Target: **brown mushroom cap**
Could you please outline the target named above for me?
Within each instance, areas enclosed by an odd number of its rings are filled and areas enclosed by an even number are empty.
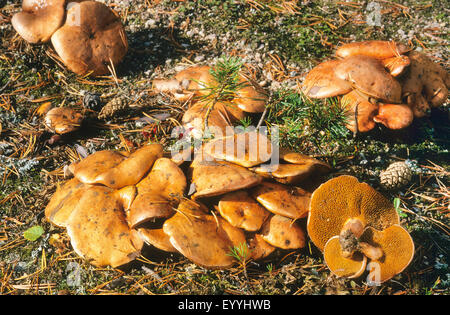
[[[222,217],[228,221],[232,225],[236,227],[241,228],[247,231],[256,231],[260,229],[263,223],[269,215],[269,212],[257,203],[246,191],[241,190],[239,191],[231,192],[224,195],[220,200],[218,204],[218,209]]]
[[[397,212],[391,202],[380,193],[365,183],[360,183],[357,178],[347,175],[342,175],[326,182],[313,192],[311,199],[307,225],[308,234],[312,242],[322,251],[327,241],[334,236],[339,235],[345,222],[350,218],[359,218],[365,226],[371,226],[377,229],[382,230],[394,224],[399,224],[399,217]]]
[[[402,91],[400,83],[386,71],[382,64],[379,60],[369,57],[361,55],[354,55],[343,60],[336,66],[335,73],[338,78],[350,82],[354,88],[363,93],[387,103],[401,103],[401,95]]]
[[[361,93],[355,90],[342,96],[340,103],[342,108],[346,111],[347,120],[346,127],[353,132],[367,132],[373,129],[376,124],[373,118],[378,112],[378,105],[374,104],[369,101],[368,97]]]
[[[226,162],[208,161],[200,161],[191,165],[192,169],[192,181],[195,185],[196,191],[194,195],[192,196],[194,199],[221,195],[232,191],[252,187],[258,184],[262,181],[262,177],[240,166]]]
[[[237,164],[248,168],[266,162],[272,158],[272,144],[266,136],[256,131],[252,131],[250,132],[240,133],[225,137],[215,139],[205,144],[204,149],[205,153],[217,160],[223,160]]]
[[[273,215],[268,219],[266,220],[261,230],[261,234],[263,239],[268,243],[276,247],[284,249],[294,249],[303,248],[306,243],[306,237],[304,232],[300,226],[296,222],[289,218],[279,215]]]
[[[403,55],[392,57],[385,59],[381,61],[383,65],[389,72],[392,76],[396,77],[403,73],[408,66],[410,65],[410,61],[409,57],[404,55]]]
[[[23,38],[30,43],[41,43],[48,42],[53,34],[63,23],[65,15],[65,0],[22,0],[22,11],[13,15],[11,22],[13,27],[20,35]]]
[[[306,217],[308,213],[311,194],[308,192],[298,187],[288,187],[281,184],[264,181],[259,185],[251,189],[251,195],[270,212],[294,219]]]
[[[64,227],[66,224],[67,220],[81,197],[88,188],[83,183],[79,181],[75,178],[73,178],[58,186],[55,192],[51,198],[45,209],[45,215],[48,220],[54,225]]]
[[[122,154],[116,151],[110,150],[102,150],[94,153],[81,160],[82,161],[72,163],[69,167],[69,171],[73,174],[75,178],[84,183],[89,184],[95,183],[96,178],[100,175],[106,172],[115,167],[122,162],[125,158]]]
[[[68,133],[74,131],[79,128],[84,118],[82,113],[72,108],[64,107],[57,107],[52,109],[47,112],[44,118],[44,122],[46,126],[53,132],[59,134],[63,134]]]
[[[412,109],[408,106],[403,104],[380,104],[379,107],[378,114],[373,117],[374,121],[382,124],[388,128],[393,130],[402,129],[407,127],[413,122],[414,116]]]
[[[138,193],[136,197],[131,205],[129,210],[126,212],[127,216],[127,221],[130,227],[135,228],[146,222],[151,221],[156,219],[167,218],[171,216],[175,213],[174,206],[173,202],[166,197],[156,193],[152,192],[148,192],[146,193]]]
[[[128,157],[115,167],[99,175],[93,183],[102,184],[109,187],[117,189],[127,186],[137,184],[150,169],[155,161],[163,155],[163,147],[159,144],[151,144],[149,145],[145,145],[135,151]]]
[[[344,94],[349,93],[352,89],[352,85],[348,82],[339,78],[335,75],[335,71],[336,67],[341,63],[337,60],[330,60],[321,63],[312,69],[306,76],[303,82],[302,86],[302,90],[307,96],[315,98],[326,98]]]
[[[267,92],[257,83],[252,80],[241,75],[239,83],[241,87],[236,91],[236,95],[233,101],[237,106],[237,107],[246,112],[253,113],[262,113],[265,109],[268,98]]]
[[[177,73],[174,77],[180,83],[183,88],[189,92],[194,92],[195,95],[203,95],[209,93],[208,87],[212,85],[217,84],[213,77],[210,73],[211,67],[206,65],[198,65],[189,67]]]
[[[411,62],[410,69],[402,78],[402,95],[406,100],[407,105],[409,105],[414,112],[414,116],[419,118],[428,115],[431,107],[437,107],[442,105],[448,98],[448,90],[450,87],[450,74],[442,67],[438,64],[434,62],[424,54],[416,51],[413,51],[407,54]]]
[[[168,235],[164,232],[162,228],[161,229],[157,229],[139,228],[138,231],[140,236],[143,240],[146,243],[166,252],[178,252],[176,248],[170,243],[170,239]]]
[[[171,244],[183,255],[195,263],[206,268],[216,269],[231,267],[236,261],[230,254],[233,247],[246,243],[245,237],[242,230],[232,226],[222,218],[209,215],[194,215],[177,213],[172,217],[164,222],[163,228],[164,232],[169,235]]]
[[[356,55],[362,55],[378,59],[385,59],[401,55],[409,51],[410,48],[402,44],[391,41],[372,40],[372,41],[355,42],[342,45],[337,49],[336,54],[338,57],[345,58]]]
[[[264,240],[262,235],[260,234],[255,234],[251,236],[247,239],[248,245],[252,260],[258,260],[266,258],[268,256],[275,251],[276,248]]]
[[[218,134],[222,136],[226,135],[236,121],[242,120],[245,116],[244,112],[231,102],[219,102],[214,105],[208,117],[208,127],[213,134]],[[194,130],[196,132],[202,134],[204,130],[204,124],[208,110],[208,107],[212,105],[209,100],[203,100],[195,103],[185,112],[182,118],[182,123],[185,128]]]
[[[362,275],[365,270],[367,262],[367,258],[362,254],[356,251],[351,257],[347,258],[342,255],[342,251],[341,246],[339,240],[339,236],[334,236],[327,241],[324,247],[324,259],[326,264],[332,273],[339,277],[356,278]]]
[[[367,228],[361,237],[362,240],[374,246],[381,248],[383,255],[380,259],[372,260],[369,265],[370,271],[369,277],[371,282],[380,283],[385,282],[403,271],[410,263],[414,255],[414,243],[410,235],[404,228],[399,225],[392,225],[381,231],[370,227]]]
[[[286,164],[266,165],[253,168],[251,170],[266,177],[269,175],[279,182],[285,184],[297,184],[303,181],[313,173],[314,167],[314,163],[309,163],[305,164]]]
[[[76,3],[68,9],[65,24],[55,32],[51,38],[52,43],[56,51],[67,67],[72,71],[80,75],[90,74],[96,76],[109,73],[108,67],[117,66],[122,60],[126,54],[128,49],[128,45],[127,38],[120,20],[109,7],[102,3],[94,1],[85,1],[80,3]]]
[[[109,266],[116,267],[121,266],[133,260],[139,255],[143,243],[136,231],[130,230],[125,217],[122,201],[116,191],[107,187],[101,186],[91,186],[83,195],[67,221],[67,232],[71,240],[72,246],[77,254],[85,258],[96,266]]]

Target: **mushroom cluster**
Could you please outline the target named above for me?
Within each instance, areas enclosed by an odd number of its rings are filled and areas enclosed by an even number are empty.
[[[101,2],[77,0],[23,0],[22,5],[22,11],[14,14],[11,20],[13,26],[17,33],[28,42],[34,44],[51,42],[55,50],[65,65],[72,71],[80,75],[88,75],[97,76],[109,73],[111,69],[121,62],[128,50],[128,42],[120,18],[107,6]]]
[[[179,159],[173,154],[166,158],[160,144],[146,145],[131,153],[109,150],[99,151],[77,162],[72,163],[68,168],[73,177],[57,188],[45,210],[46,218],[55,225],[66,228],[75,252],[97,266],[119,267],[132,261],[141,254],[144,243],[167,252],[179,253],[195,263],[206,268],[215,269],[231,267],[237,260],[230,254],[235,247],[247,246],[250,259],[257,260],[267,257],[277,248],[290,250],[305,247],[306,234],[297,220],[304,218],[308,215],[311,192],[296,186],[283,183],[302,184],[310,176],[314,178],[331,170],[327,164],[316,159],[293,152],[282,152],[279,168],[288,167],[289,171],[276,173],[275,167],[264,173],[257,173],[251,169],[261,166],[273,157],[275,151],[267,137],[258,132],[248,132],[214,140],[205,144],[195,154],[192,162]],[[220,149],[228,146],[237,147],[236,153],[222,154]],[[252,146],[255,142],[258,146],[256,157],[252,154]],[[186,174],[181,170],[186,166]]]
[[[408,232],[400,224],[399,216],[394,206],[381,194],[365,183],[361,183],[354,176],[342,175],[326,182],[313,192],[311,198],[310,209],[307,221],[307,229],[310,239],[323,253],[325,262],[331,272],[340,277],[355,278],[360,277],[366,269],[370,270],[369,281],[379,283],[385,282],[401,272],[408,266],[414,256],[414,243]]]
[[[238,88],[225,99],[214,100],[208,97],[220,84],[212,74],[215,66],[201,65],[195,65],[187,68],[179,72],[171,79],[157,79],[153,80],[153,89],[157,92],[162,92],[169,93],[176,99],[181,102],[189,102],[189,107],[183,115],[182,122],[184,129],[189,131],[194,137],[198,137],[203,134],[206,119],[209,132],[213,134],[225,135],[227,128],[233,126],[234,123],[245,118],[247,113],[263,113],[268,99],[268,93],[257,83],[240,71],[238,81]]]
[[[336,59],[324,61],[310,71],[306,76],[301,88],[307,97],[318,98],[339,97],[341,106],[346,110],[348,117],[347,128],[355,133],[360,132],[368,132],[379,123],[390,129],[396,130],[408,127],[415,117],[420,118],[429,114],[431,107],[439,107],[447,100],[450,83],[450,74],[444,69],[424,54],[413,50],[407,46],[390,41],[374,41],[347,43],[336,50]]]

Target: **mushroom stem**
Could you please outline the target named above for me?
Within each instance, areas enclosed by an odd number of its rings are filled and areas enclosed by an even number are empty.
[[[364,225],[362,221],[358,218],[353,218],[347,219],[344,224],[339,235],[339,241],[341,245],[343,258],[344,257],[348,258],[352,256],[354,252],[360,250],[360,243],[358,239],[362,234],[364,230]]]
[[[381,248],[373,246],[365,242],[359,242],[358,246],[358,250],[364,254],[367,257],[372,260],[378,260],[383,256],[383,252]]]

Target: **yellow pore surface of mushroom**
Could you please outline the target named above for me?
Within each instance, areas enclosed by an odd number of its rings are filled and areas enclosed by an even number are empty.
[[[19,35],[27,41],[27,42],[35,44],[48,42],[53,34],[63,23],[65,15],[65,6],[66,0],[22,0],[22,11],[14,14],[11,20],[12,25]]]
[[[109,7],[102,3],[94,1],[85,1],[78,3],[74,3],[68,10],[65,24],[52,35],[51,40],[54,47],[59,56],[67,67],[72,71],[80,75],[85,75],[89,74],[95,76],[106,74],[114,71],[114,67],[120,63],[126,54],[128,49],[128,41],[120,19],[114,13]]]
[[[378,230],[368,227],[361,237],[361,240],[381,249],[383,254],[379,259],[371,260],[368,266],[369,272],[368,281],[375,283],[381,283],[390,279],[404,270],[409,265],[413,258],[415,249],[414,243],[409,233],[404,228],[399,225],[395,224],[383,230]]]
[[[394,224],[399,224],[399,217],[397,212],[391,202],[380,193],[365,183],[360,183],[356,177],[343,175],[332,179],[323,184],[312,193],[307,223],[307,230],[312,242],[322,251],[327,241],[332,237],[340,234],[343,226],[349,218],[359,218],[364,226],[370,226],[382,230]]]

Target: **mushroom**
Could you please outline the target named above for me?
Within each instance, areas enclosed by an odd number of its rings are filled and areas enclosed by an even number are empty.
[[[354,55],[343,60],[336,66],[335,75],[340,79],[350,82],[355,89],[378,100],[388,103],[401,103],[401,97],[402,89],[400,83],[387,72],[379,60],[363,55]]]
[[[12,16],[11,21],[12,25],[22,38],[24,38],[27,42],[35,44],[48,42],[53,34],[63,23],[65,15],[65,6],[66,0],[22,0],[22,11],[17,13]]]
[[[231,267],[236,261],[230,254],[233,247],[246,243],[245,235],[241,229],[234,227],[225,220],[220,217],[205,214],[201,211],[189,212],[178,212],[164,223],[163,228],[164,232],[169,235],[171,244],[183,255],[195,263],[206,268],[215,269]]]
[[[219,161],[195,161],[191,164],[192,182],[195,185],[196,191],[191,197],[195,199],[221,195],[232,191],[252,187],[258,184],[262,181],[262,177],[241,166],[227,162]]]
[[[153,246],[163,251],[170,252],[178,252],[176,248],[170,243],[170,239],[168,235],[164,232],[162,228],[158,229],[140,228],[138,230],[140,236],[145,243]]]
[[[49,110],[46,114],[44,118],[44,123],[47,128],[51,131],[58,134],[64,134],[75,131],[79,128],[84,118],[82,113],[72,108],[64,107],[57,107]]]
[[[203,100],[195,103],[185,112],[182,118],[182,123],[185,129],[189,130],[197,138],[202,136],[205,128],[205,120],[207,116],[209,107],[214,105],[209,114],[208,119],[207,127],[210,133],[221,136],[225,135],[233,131],[232,127],[235,122],[244,119],[245,115],[241,109],[237,108],[236,104],[229,102],[220,102],[212,104],[210,100]]]
[[[261,230],[261,234],[263,239],[268,243],[276,247],[284,249],[296,249],[303,248],[306,243],[306,237],[304,232],[300,226],[296,222],[289,218],[279,215],[273,215],[267,220],[266,220]]]
[[[73,178],[60,185],[58,185],[56,190],[46,207],[44,212],[47,219],[53,224],[60,227],[65,227],[67,220],[81,197],[83,195],[87,188],[84,184],[77,179]]]
[[[407,127],[413,122],[414,116],[412,109],[408,106],[403,104],[380,104],[378,110],[378,114],[373,117],[373,121],[382,124],[388,128],[394,130],[402,129]]]
[[[233,226],[249,231],[256,231],[260,229],[262,225],[269,215],[270,213],[265,209],[254,199],[249,195],[247,191],[241,190],[224,194],[218,203],[218,210],[222,217],[228,221]]]
[[[94,153],[79,161],[69,164],[68,171],[76,178],[83,183],[90,184],[96,181],[97,177],[115,167],[127,158],[124,155],[116,151],[110,150],[102,150]]]
[[[91,186],[82,196],[69,217],[66,225],[68,234],[71,240],[72,246],[77,254],[86,259],[96,266],[108,266],[117,267],[122,266],[134,260],[140,253],[143,243],[136,230],[131,230],[125,218],[124,208],[128,203],[123,200],[120,193],[116,190],[103,186]]]
[[[272,183],[264,180],[261,184],[251,189],[251,195],[270,212],[294,219],[306,217],[308,213],[311,194],[299,187],[290,187],[277,183]]]
[[[67,67],[76,74],[97,76],[109,73],[111,68],[117,66],[122,60],[126,54],[128,49],[128,42],[121,21],[108,6],[102,3],[94,1],[85,1],[78,3],[74,3],[68,10],[65,24],[52,35],[51,41],[57,53]]]
[[[379,230],[383,230],[388,227],[395,224],[399,224],[399,216],[392,203],[388,200],[380,193],[365,183],[360,183],[357,178],[347,175],[344,175],[331,179],[324,183],[312,193],[307,223],[307,228],[308,234],[312,242],[322,251],[326,243],[331,237],[345,233],[344,225],[348,219],[352,218],[359,221],[364,228],[370,226]]]
[[[339,78],[335,75],[335,69],[340,64],[340,60],[330,60],[321,63],[310,71],[305,78],[302,85],[302,90],[307,96],[315,98],[326,98],[340,95],[348,93],[352,90],[352,86],[350,82]]]
[[[217,160],[223,160],[240,165],[247,168],[266,162],[272,158],[272,144],[265,135],[257,131],[252,131],[231,135],[233,136],[222,137],[212,140],[205,144],[204,149],[205,153]]]
[[[253,80],[242,75],[240,75],[239,82],[240,87],[237,89],[235,97],[234,96],[233,101],[237,106],[239,108],[245,112],[252,113],[262,113],[265,109],[268,98],[267,92],[257,83]]]
[[[276,247],[273,246],[266,242],[261,234],[255,233],[255,234],[251,236],[247,239],[249,251],[250,251],[251,259],[256,260],[260,260],[265,258],[275,251]]]
[[[161,144],[151,144],[149,145],[145,145],[138,149],[116,166],[102,173],[95,178],[92,184],[102,184],[109,187],[117,189],[130,185],[136,185],[151,168],[154,162],[163,155],[163,150]]]
[[[137,195],[134,201],[131,205],[127,213],[128,221],[131,227],[135,227],[150,220],[163,218],[167,218],[174,214],[173,208],[176,207],[183,196],[186,189],[187,183],[185,175],[174,162],[167,158],[158,158],[155,162],[150,172],[136,185],[137,189]]]
[[[447,100],[448,94],[448,88],[450,88],[450,74],[443,68],[439,64],[435,63],[428,57],[424,54],[416,51],[412,51],[407,55],[411,61],[410,69],[409,70],[402,79],[402,96],[405,100],[407,105],[410,106],[414,113],[414,116],[420,118],[428,115],[430,111],[430,107],[439,107]]]
[[[365,270],[367,263],[367,257],[359,252],[354,253],[351,257],[347,257],[342,254],[341,243],[340,245],[339,236],[334,236],[327,241],[324,247],[324,260],[327,266],[331,272],[339,277],[353,278],[357,278],[361,276]]]
[[[372,260],[368,265],[370,281],[378,284],[387,281],[404,270],[410,263],[414,255],[414,243],[409,233],[404,228],[399,225],[393,225],[381,231],[380,231],[370,227],[367,228],[361,237],[362,240],[379,248],[382,252],[381,257]]]
[[[372,40],[370,41],[357,42],[349,43],[345,44],[339,47],[336,52],[336,56],[343,58],[345,58],[357,55],[362,55],[370,57],[381,60],[402,55],[412,49],[402,44],[391,41]]]
[[[346,127],[354,133],[361,132],[367,132],[373,129],[376,125],[374,118],[378,112],[378,106],[369,101],[369,96],[363,94],[355,90],[342,96],[340,101],[341,107],[345,110],[347,118]]]

